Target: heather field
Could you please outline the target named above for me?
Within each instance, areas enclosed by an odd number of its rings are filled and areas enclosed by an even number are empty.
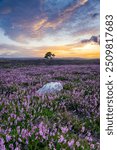
[[[99,150],[100,124],[100,109],[99,111],[100,103],[100,68],[99,64],[61,65],[32,65],[28,64],[26,65],[8,64],[0,68],[0,150]],[[62,83],[63,87],[62,91],[56,94],[39,97],[36,92],[40,88],[45,84],[53,81],[58,81]]]

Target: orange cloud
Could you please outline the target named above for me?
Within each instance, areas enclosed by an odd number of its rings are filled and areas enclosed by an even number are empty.
[[[33,29],[36,31],[40,29],[42,27],[44,27],[44,23],[45,25],[47,21],[46,17],[45,19],[42,19],[34,25]]]
[[[99,44],[98,44],[94,42],[89,42],[87,43],[76,43],[67,45],[53,46],[37,47],[31,47],[27,45],[28,46],[22,46],[6,45],[0,45],[0,51],[3,52],[3,51],[8,53],[11,54],[10,52],[13,52],[13,55],[23,56],[38,57],[44,57],[45,53],[49,51],[50,51],[55,54],[57,58],[73,57],[76,58],[78,57],[83,58],[99,58],[100,56],[100,49]]]
[[[41,29],[42,28],[51,28],[55,29],[57,26],[63,22],[63,19],[62,18],[57,20],[53,22],[49,22],[47,18],[43,19],[40,20],[40,21],[35,24],[34,25],[33,27],[34,31],[37,31]]]
[[[63,21],[62,17],[61,19],[59,19],[54,22],[47,22],[44,27],[47,28],[51,28],[56,29],[56,27],[60,25]]]
[[[74,57],[78,58],[76,57],[87,58],[99,58],[100,56],[100,48],[98,44],[93,42],[89,42],[91,43],[78,43],[69,45],[57,46],[52,46],[46,47],[36,48],[34,51],[36,55],[36,56],[43,57],[46,52],[50,51],[56,55],[56,57]]]
[[[55,29],[65,21],[70,18],[73,12],[81,6],[85,4],[88,0],[79,0],[81,1],[77,0],[77,2],[73,5],[69,7],[59,14],[59,16],[55,21],[49,22],[47,17],[43,19],[42,19],[38,22],[35,24],[34,24],[33,28],[35,31],[39,30],[43,27],[44,28],[51,28]]]
[[[71,13],[78,8],[86,3],[88,0],[79,0],[81,1],[77,0],[77,2],[75,3],[76,4],[66,9],[63,14],[66,14]]]

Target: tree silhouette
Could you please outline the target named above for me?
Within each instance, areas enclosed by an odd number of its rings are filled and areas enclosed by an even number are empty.
[[[50,53],[52,52],[47,52],[44,57],[44,58],[49,59],[53,59],[51,58],[55,57],[55,54]]]

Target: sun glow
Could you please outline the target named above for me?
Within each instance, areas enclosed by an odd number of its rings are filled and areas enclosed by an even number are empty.
[[[36,54],[37,55],[43,57],[46,52],[50,51],[56,55],[56,57],[66,57],[64,58],[69,57],[73,57],[77,58],[75,57],[91,58],[99,58],[100,56],[100,50],[99,45],[93,43],[92,45],[92,43],[84,44],[79,43],[77,46],[76,44],[69,46],[70,45],[56,46],[52,46],[39,49],[35,49],[34,51]]]

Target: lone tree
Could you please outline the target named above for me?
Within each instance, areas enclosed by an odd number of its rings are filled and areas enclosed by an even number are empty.
[[[44,58],[49,59],[53,59],[51,58],[55,57],[55,54],[50,53],[52,52],[47,52],[44,57]]]

